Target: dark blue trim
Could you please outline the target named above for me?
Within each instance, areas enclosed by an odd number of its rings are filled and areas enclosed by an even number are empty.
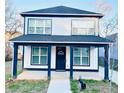
[[[24,50],[25,47],[23,45],[23,50],[22,61],[22,69],[24,69],[24,52],[25,48]]]
[[[85,72],[98,72],[100,70],[96,69],[73,69],[73,72],[79,71],[80,72],[84,71]],[[36,70],[44,71],[48,71],[47,67],[46,69],[44,68],[23,68],[26,70],[33,70],[38,71]],[[56,69],[51,68],[51,71],[56,71]],[[70,69],[65,69],[65,71],[70,71]],[[58,71],[57,70],[57,72],[58,72]]]
[[[99,47],[98,49],[98,67],[97,67],[99,71]]]
[[[73,79],[73,49],[71,45],[70,48],[70,79]]]
[[[27,28],[26,26],[27,30],[26,32],[28,32],[25,34],[29,34],[28,27],[29,29],[29,18],[27,21]]]
[[[51,45],[49,45],[48,48],[48,80],[52,79],[51,78]]]
[[[24,29],[23,34],[25,35],[26,34],[25,31],[25,16],[24,19],[24,27],[23,31]]]
[[[98,47],[104,47],[109,44],[100,44],[102,45],[98,44],[88,44],[82,43],[84,44],[78,43],[79,44],[75,43],[67,43],[69,44],[65,43],[32,43],[24,42],[20,43],[22,42],[17,42],[18,45],[28,45],[37,46],[41,46],[41,45],[45,46],[52,45],[57,46],[61,45],[59,46],[64,45],[65,46],[69,45],[75,47],[89,47],[87,46],[91,47],[89,46]]]
[[[17,66],[18,54],[18,46],[15,42],[14,44],[14,53],[13,66],[13,79],[16,79],[17,77]]]
[[[109,45],[108,45],[104,47],[105,51],[105,58],[104,62],[105,60],[104,65],[105,65],[104,70],[104,80],[109,80],[109,69],[108,62],[109,58],[108,60],[109,49]]]
[[[101,18],[103,16],[99,16],[95,15],[97,16],[93,15],[42,15],[30,14],[20,14],[24,17],[69,17],[67,18],[72,17],[92,17]]]

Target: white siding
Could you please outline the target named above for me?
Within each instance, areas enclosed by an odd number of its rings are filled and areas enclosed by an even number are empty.
[[[54,68],[55,70],[56,66],[56,46],[52,46],[51,53],[51,61],[52,65],[51,63],[51,68]]]
[[[91,47],[90,50],[90,66],[75,66],[72,68],[77,69],[90,69],[97,70],[98,68],[98,49],[93,47]],[[25,46],[24,53],[24,68],[47,68],[48,66],[35,65],[31,65],[31,46]],[[56,68],[56,46],[52,46],[51,53],[51,68],[54,69]],[[70,47],[68,46],[66,46],[66,69],[69,69],[70,67]]]
[[[66,69],[69,69],[70,67],[70,47],[68,45],[66,48]]]
[[[85,17],[79,18],[72,18],[74,17],[70,18],[72,17],[66,18],[51,17],[47,18],[49,17],[26,17],[25,20],[26,18],[25,23],[25,34],[27,34],[28,19],[28,18],[32,18],[45,19],[51,19],[52,21],[52,35],[71,35],[72,30],[71,32],[71,27],[72,23],[71,25],[72,20],[77,20],[92,21],[93,22],[94,20],[95,26],[96,35],[98,35],[98,23],[99,19],[94,17],[89,18],[87,17],[83,18]]]
[[[24,53],[24,68],[47,68],[48,66],[35,65],[31,65],[31,46],[25,46]]]

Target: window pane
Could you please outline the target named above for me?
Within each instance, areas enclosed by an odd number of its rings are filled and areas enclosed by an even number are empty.
[[[33,53],[32,54],[36,56],[40,55],[39,54],[39,48],[33,48],[33,52],[32,50]]]
[[[36,21],[36,27],[44,27],[44,20],[38,19]]]
[[[78,29],[73,27],[72,30],[72,34],[77,35],[78,33]]]
[[[35,27],[29,27],[29,34],[33,34],[35,31]]]
[[[82,53],[83,57],[88,57],[89,55],[89,48],[82,48]]]
[[[45,34],[50,34],[51,32],[51,28],[49,27],[45,27]]]
[[[29,19],[29,27],[35,27],[35,19]]]
[[[88,57],[82,57],[82,64],[84,65],[88,65],[89,63]]]
[[[36,27],[36,34],[43,34],[43,27]]]
[[[45,27],[51,27],[51,20],[45,20]]]
[[[40,59],[40,64],[47,64],[47,56],[41,56]]]
[[[32,63],[35,64],[39,64],[39,56],[33,56]]]
[[[77,35],[94,35],[95,33],[95,25],[94,21],[86,20],[73,20],[72,23],[72,34]]]
[[[73,50],[74,50],[73,54],[75,55],[73,56],[77,56],[80,57],[81,52],[81,48],[74,48]]]
[[[35,20],[33,19],[29,19],[29,27],[28,28],[29,34],[31,34],[35,32]]]
[[[47,48],[41,48],[41,55],[47,55]]]
[[[80,57],[74,57],[74,65],[80,65]]]

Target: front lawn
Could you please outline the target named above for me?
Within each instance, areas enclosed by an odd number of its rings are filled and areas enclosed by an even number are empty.
[[[82,80],[84,81],[86,85],[86,89],[82,91],[80,91],[79,86],[79,84],[77,80],[72,80],[71,83],[71,87],[72,93],[109,93],[109,82],[107,81],[103,81],[89,80]],[[118,93],[118,86],[113,83],[112,84],[112,93]]]
[[[7,61],[9,62],[5,62],[5,78],[6,82],[11,79],[12,66],[12,61]],[[19,75],[22,71],[22,62],[20,61],[18,61],[17,68],[17,75]]]
[[[6,91],[5,89],[6,93],[47,93],[47,89],[48,87],[49,81],[35,80],[19,80],[15,81],[11,81],[7,82],[5,88],[6,86]]]

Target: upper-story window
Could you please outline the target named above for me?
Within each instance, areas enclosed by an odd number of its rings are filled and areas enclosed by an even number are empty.
[[[52,27],[51,26],[51,20],[47,19],[29,19],[28,32],[30,34],[47,34],[47,35],[51,34]]]
[[[86,20],[72,20],[72,35],[95,35],[95,22],[94,21]]]

